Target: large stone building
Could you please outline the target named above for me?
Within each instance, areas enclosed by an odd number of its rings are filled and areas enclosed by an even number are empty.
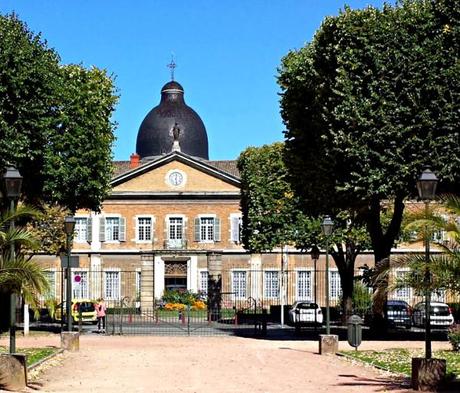
[[[161,89],[161,102],[147,114],[138,131],[136,153],[132,154],[129,161],[114,162],[115,169],[110,196],[104,202],[100,213],[79,210],[76,215],[77,224],[72,253],[80,257],[80,266],[73,269],[73,296],[79,298],[96,298],[102,296],[110,302],[128,299],[150,309],[162,296],[165,289],[181,288],[190,290],[208,292],[210,284],[219,290],[223,303],[245,302],[250,298],[267,305],[283,302],[289,304],[297,300],[315,300],[324,305],[325,254],[321,254],[319,260],[312,260],[309,254],[291,248],[263,254],[251,254],[244,250],[240,242],[241,213],[240,208],[240,180],[235,161],[209,161],[207,133],[203,122],[195,111],[185,104],[183,87],[172,80]],[[40,257],[48,268],[50,279],[59,298],[62,279],[58,263],[51,257]],[[340,296],[340,279],[331,257],[330,279],[330,300],[337,302]],[[372,265],[374,256],[369,252],[359,256],[357,266],[364,264]],[[409,293],[401,293],[401,298],[410,297]]]

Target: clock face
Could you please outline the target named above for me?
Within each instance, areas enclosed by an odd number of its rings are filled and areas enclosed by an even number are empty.
[[[180,172],[174,171],[169,176],[169,180],[170,184],[174,186],[178,186],[182,184],[183,182],[183,176]]]

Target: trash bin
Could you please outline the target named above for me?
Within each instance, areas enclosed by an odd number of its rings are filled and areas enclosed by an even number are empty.
[[[360,317],[356,315],[352,315],[348,320],[347,322],[348,328],[348,333],[347,337],[349,345],[353,347],[357,350],[357,347],[361,344],[362,338],[362,327],[363,321]]]

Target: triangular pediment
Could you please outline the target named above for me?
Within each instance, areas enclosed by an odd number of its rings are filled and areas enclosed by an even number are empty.
[[[213,167],[206,162],[194,158],[180,153],[175,152],[168,155],[149,162],[127,172],[117,177],[112,180],[112,195],[129,193],[133,194],[190,193],[194,194],[201,193],[213,193],[232,194],[239,193],[239,179],[232,175]]]

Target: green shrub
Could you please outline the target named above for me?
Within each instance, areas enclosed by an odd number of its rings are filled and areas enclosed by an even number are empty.
[[[165,290],[162,300],[163,303],[183,304],[192,306],[196,302],[194,301],[203,300],[202,297],[199,293],[194,293],[190,291],[186,290]]]
[[[450,343],[451,343],[453,351],[460,351],[460,324],[456,324],[452,326],[451,326],[448,331],[448,338]]]

